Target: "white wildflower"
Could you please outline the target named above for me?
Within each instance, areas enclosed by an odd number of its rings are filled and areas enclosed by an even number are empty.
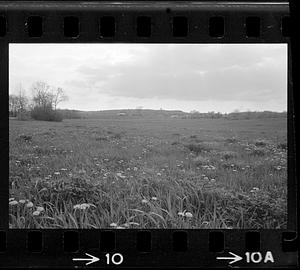
[[[14,201],[10,201],[9,204],[10,205],[17,205],[18,203],[18,201],[12,200]]]
[[[39,211],[35,211],[31,214],[34,216],[37,216],[41,213]]]
[[[44,207],[39,206],[38,208],[37,206],[37,211],[42,212],[45,210]]]
[[[185,215],[185,217],[190,218],[194,217],[192,216],[194,215],[190,212],[186,212]]]
[[[184,216],[186,214],[183,212],[178,212],[178,216]]]
[[[33,203],[32,202],[28,202],[26,205],[27,208],[32,208],[33,207]]]

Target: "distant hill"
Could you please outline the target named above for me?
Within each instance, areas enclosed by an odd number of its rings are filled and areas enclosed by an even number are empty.
[[[122,118],[126,117],[135,118],[149,118],[176,117],[181,118],[189,114],[179,110],[162,110],[140,109],[123,109],[121,110],[114,110],[92,111],[80,111],[79,114],[83,118],[114,118],[118,117]]]
[[[95,119],[100,118],[104,119],[129,118],[144,118],[148,119],[159,118],[170,118],[193,119],[206,118],[213,119],[220,118],[233,120],[236,119],[246,119],[269,118],[287,118],[287,112],[278,112],[266,111],[258,112],[256,111],[238,112],[227,113],[223,114],[218,112],[214,112],[200,113],[195,111],[190,113],[184,112],[180,110],[163,110],[141,109],[127,109],[113,110],[91,111],[70,110],[66,109],[62,109],[58,111],[63,115],[63,119],[78,119],[82,118],[84,119],[93,118]]]

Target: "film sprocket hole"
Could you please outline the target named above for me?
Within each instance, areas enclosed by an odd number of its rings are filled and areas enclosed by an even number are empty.
[[[295,47],[289,2],[168,2],[64,2],[38,1],[34,2],[0,1],[0,75],[1,111],[0,146],[1,155],[0,238],[0,267],[78,267],[91,265],[97,267],[115,266],[126,267],[194,267],[297,267],[297,243],[295,113],[294,87],[297,83],[294,54]]]

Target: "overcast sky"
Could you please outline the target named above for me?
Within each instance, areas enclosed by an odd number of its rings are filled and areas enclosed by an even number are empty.
[[[203,112],[211,111],[230,112],[236,109],[243,110],[261,110],[283,111],[287,110],[287,44],[9,44],[9,93],[15,93],[20,82],[30,96],[30,86],[36,81],[40,80],[57,87],[62,87],[70,99],[58,106],[62,108],[85,110],[132,109],[141,106],[146,109],[158,109],[191,111],[196,110]]]

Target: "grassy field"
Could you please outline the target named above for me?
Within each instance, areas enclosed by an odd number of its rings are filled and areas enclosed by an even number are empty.
[[[124,119],[88,119],[68,120],[58,123],[51,122],[10,120],[9,181],[10,185],[9,218],[10,228],[210,228],[285,228],[287,216],[287,124],[285,118],[248,120],[204,119]]]

